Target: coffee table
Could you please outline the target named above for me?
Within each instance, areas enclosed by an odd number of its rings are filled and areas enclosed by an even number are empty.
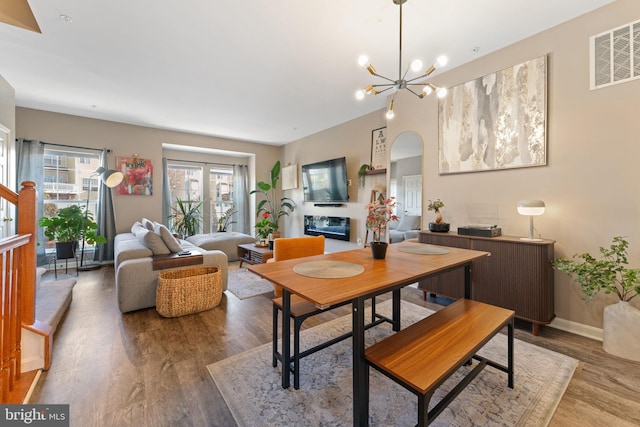
[[[253,243],[244,244],[238,245],[238,250],[237,254],[240,259],[240,267],[242,267],[243,261],[253,265],[258,264],[266,263],[268,259],[273,258],[273,251],[267,246],[263,247],[257,246]]]

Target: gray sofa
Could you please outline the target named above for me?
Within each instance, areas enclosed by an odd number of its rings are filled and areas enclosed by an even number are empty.
[[[223,252],[227,255],[228,261],[234,261],[238,260],[238,245],[250,243],[255,243],[256,238],[249,235],[237,232],[215,232],[217,233],[197,234],[193,236],[187,237],[186,241],[206,250],[219,250]]]
[[[389,231],[390,243],[396,243],[413,238],[417,238],[421,227],[421,216],[417,215],[405,215],[398,221],[391,221],[389,224]]]
[[[227,289],[228,262],[226,254],[218,250],[204,250],[186,241],[174,239],[167,244],[161,245],[164,241],[162,237],[168,239],[166,227],[148,221],[146,226],[141,227],[141,223],[136,223],[132,228],[132,232],[119,234],[115,237],[114,248],[114,262],[117,300],[119,308],[122,313],[156,306],[156,292],[158,275],[162,270],[153,270],[153,257],[165,255],[182,250],[198,251],[203,254],[203,265],[219,266],[221,270],[223,291]],[[155,225],[157,231],[149,230]]]

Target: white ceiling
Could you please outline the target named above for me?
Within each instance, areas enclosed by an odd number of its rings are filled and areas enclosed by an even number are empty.
[[[172,130],[279,145],[284,144],[385,107],[385,95],[356,102],[354,91],[376,81],[356,63],[359,56],[366,52],[379,73],[397,79],[398,67],[398,7],[389,0],[179,0],[120,0],[98,1],[76,0],[28,0],[43,34],[0,23],[0,73],[15,89],[17,106]],[[403,7],[403,64],[419,56],[427,66],[443,53],[449,57],[448,70],[608,3],[613,0],[408,0]],[[73,21],[67,24],[59,15],[68,15]],[[437,82],[437,72],[431,77]]]

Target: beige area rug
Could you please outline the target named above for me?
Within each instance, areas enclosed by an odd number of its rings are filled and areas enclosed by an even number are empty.
[[[229,271],[228,279],[227,290],[240,299],[245,299],[270,292],[273,292],[273,285],[268,281],[263,279],[256,274],[249,271],[245,268],[241,268]]]
[[[239,426],[339,426],[352,424],[352,409],[351,340],[345,340],[301,360],[300,389],[282,389],[280,385],[280,368],[271,367],[271,344],[267,344],[207,366],[211,375]],[[578,362],[567,356],[520,341],[515,339],[515,389],[508,389],[506,374],[487,366],[431,425],[438,426],[544,426],[549,423],[566,389]],[[370,376],[370,426],[414,426],[417,421],[417,397],[384,376],[372,369]],[[348,315],[301,332],[302,349],[349,330],[352,316]],[[483,349],[480,353],[506,365],[506,335],[498,334]],[[402,301],[402,323],[404,327],[432,313],[429,309]],[[431,401],[430,408],[439,401],[469,367],[463,367],[439,388]],[[367,331],[367,346],[393,333],[389,324],[383,324]],[[390,300],[377,305],[377,311],[390,314]]]

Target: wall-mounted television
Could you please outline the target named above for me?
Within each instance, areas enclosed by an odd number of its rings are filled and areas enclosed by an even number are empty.
[[[343,203],[348,201],[348,187],[346,165],[346,157],[339,158],[303,165],[302,170],[304,202],[327,203]]]

